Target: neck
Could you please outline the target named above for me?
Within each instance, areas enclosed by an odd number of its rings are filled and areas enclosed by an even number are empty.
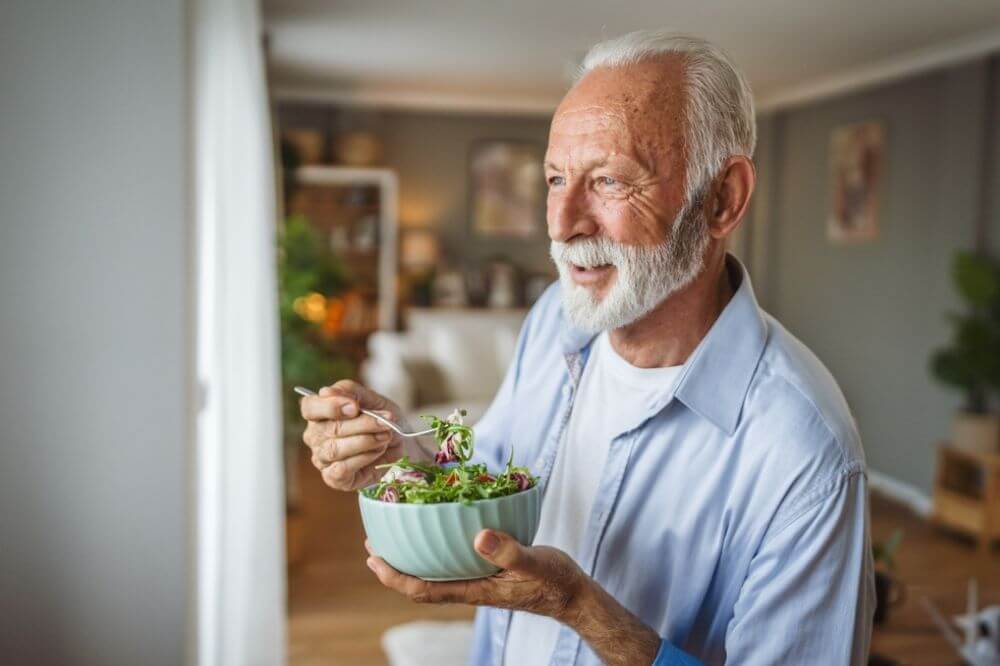
[[[609,336],[612,346],[620,356],[634,366],[642,368],[666,367],[683,364],[708,332],[731,298],[734,292],[726,267],[724,247],[707,253],[705,266],[692,282],[669,296],[657,307],[632,324],[610,331]]]

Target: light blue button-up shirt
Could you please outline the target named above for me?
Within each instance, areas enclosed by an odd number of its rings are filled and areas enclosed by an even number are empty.
[[[835,380],[815,356],[757,304],[749,277],[740,263],[729,256],[730,276],[740,283],[735,294],[687,362],[675,383],[654,394],[643,417],[612,440],[577,563],[617,600],[659,633],[663,643],[655,664],[865,664],[874,607],[874,583],[868,530],[865,462],[856,425]],[[503,466],[512,445],[516,462],[541,476],[544,489],[572,409],[615,409],[615,404],[574,405],[575,392],[594,337],[572,327],[562,310],[558,285],[553,285],[536,304],[523,325],[514,358],[495,400],[476,428],[476,455],[495,469]],[[479,609],[471,664],[501,666],[511,614],[502,609]],[[563,625],[550,664],[596,665],[602,662],[573,630]]]

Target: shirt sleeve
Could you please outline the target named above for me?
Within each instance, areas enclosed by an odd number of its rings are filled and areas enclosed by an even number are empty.
[[[751,562],[748,574],[742,586],[726,636],[727,662],[735,664],[820,663],[862,665],[866,663],[874,608],[874,581],[868,525],[867,492],[863,468],[858,464],[845,470],[813,492],[769,531]]]

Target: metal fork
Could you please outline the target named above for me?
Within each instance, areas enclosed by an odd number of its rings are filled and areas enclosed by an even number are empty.
[[[423,430],[418,432],[408,433],[403,431],[394,423],[372,411],[364,409],[360,409],[361,413],[368,415],[384,424],[400,435],[406,437],[414,437],[429,434],[435,432],[434,428]],[[305,397],[318,395],[317,393],[305,387],[297,386],[292,389],[298,394]]]

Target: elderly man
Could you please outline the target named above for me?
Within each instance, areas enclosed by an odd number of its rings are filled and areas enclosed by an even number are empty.
[[[381,582],[418,601],[483,605],[477,616],[473,664],[539,664],[862,664],[866,659],[874,597],[867,519],[864,457],[854,421],[834,379],[811,352],[757,305],[748,274],[725,246],[745,215],[754,187],[755,124],[750,89],[725,54],[701,39],[642,31],[596,45],[586,57],[581,77],[561,102],[552,121],[545,163],[548,185],[548,230],[560,280],[535,305],[522,328],[514,360],[490,409],[476,427],[477,455],[497,469],[512,444],[518,460],[541,476],[545,496],[535,544],[523,546],[505,534],[484,530],[475,539],[476,552],[505,570],[497,576],[473,582],[429,583],[398,573],[373,552],[367,563]],[[340,382],[303,402],[307,441],[328,485],[348,491],[374,481],[374,465],[406,455],[427,459],[426,444],[401,441],[358,411],[360,405],[402,418],[393,402],[350,382]]]

